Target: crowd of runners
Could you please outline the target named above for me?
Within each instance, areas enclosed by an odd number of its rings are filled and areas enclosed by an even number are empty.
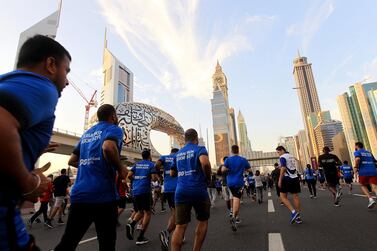
[[[40,202],[40,208],[27,222],[30,228],[37,220],[39,215],[43,214],[44,223],[49,229],[54,226],[53,219],[58,216],[57,224],[65,224],[65,232],[54,249],[68,251],[75,249],[91,224],[95,224],[100,251],[115,251],[119,221],[128,201],[133,209],[126,226],[126,237],[131,241],[135,239],[138,246],[148,243],[147,232],[159,199],[163,213],[168,207],[170,216],[159,235],[162,250],[181,250],[188,224],[191,222],[191,210],[195,210],[196,224],[192,250],[200,250],[205,240],[212,207],[215,207],[216,196],[221,196],[226,202],[231,231],[237,231],[241,220],[240,205],[245,196],[259,204],[263,204],[263,190],[275,188],[282,205],[286,206],[290,213],[289,224],[303,224],[300,202],[301,182],[305,182],[310,190],[311,198],[317,198],[316,182],[321,183],[320,189],[328,188],[333,197],[332,203],[338,207],[342,197],[341,178],[352,193],[352,183],[356,175],[364,193],[368,198],[368,208],[373,208],[377,202],[371,197],[370,189],[377,194],[377,177],[376,160],[370,152],[366,150],[360,141],[355,144],[355,165],[351,167],[348,159],[342,162],[325,147],[318,159],[319,170],[308,165],[303,173],[299,174],[294,157],[282,146],[275,148],[280,158],[270,175],[253,169],[245,158],[239,155],[239,146],[231,146],[231,156],[224,156],[223,163],[216,172],[212,172],[207,150],[204,146],[199,146],[198,133],[193,129],[189,129],[184,133],[185,145],[180,149],[173,148],[169,154],[161,156],[156,162],[152,162],[151,150],[142,150],[141,160],[128,168],[120,160],[123,137],[123,131],[118,125],[118,119],[114,106],[107,104],[100,106],[97,112],[98,123],[85,132],[73,151],[67,164],[78,169],[73,186],[65,168],[57,178],[43,175],[50,166],[50,162],[38,169],[33,168],[42,153],[54,151],[58,146],[50,143],[55,116],[54,112],[62,91],[68,83],[67,76],[70,70],[71,57],[68,51],[53,39],[38,34],[25,42],[20,51],[17,69],[0,77],[0,179],[0,250],[39,250],[34,237],[27,232],[19,208],[23,201]],[[68,205],[69,211],[66,223],[62,219]]]

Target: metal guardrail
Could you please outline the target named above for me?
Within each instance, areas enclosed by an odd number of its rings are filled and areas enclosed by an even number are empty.
[[[64,133],[68,135],[74,136],[77,137],[81,137],[82,135],[82,134],[74,132],[73,132],[66,130],[57,128],[53,128],[53,132]]]

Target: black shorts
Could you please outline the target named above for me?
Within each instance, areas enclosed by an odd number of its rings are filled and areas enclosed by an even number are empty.
[[[230,190],[234,198],[235,197],[239,199],[242,197],[243,191],[243,187],[239,188],[240,187],[229,187]]]
[[[125,197],[120,197],[120,198],[117,202],[118,208],[120,208],[125,209],[126,207],[126,197],[124,196]]]
[[[347,184],[351,184],[353,182],[353,178],[344,178],[345,183]]]
[[[300,182],[298,177],[296,178],[283,177],[282,184],[280,189],[280,193],[287,193],[296,194],[301,192]]]
[[[146,193],[148,194],[143,194],[134,196],[134,208],[136,212],[143,211],[150,211],[151,209],[151,205],[152,197],[151,193]]]
[[[208,199],[204,201],[198,201],[193,203],[181,204],[177,204],[175,205],[176,215],[176,223],[177,225],[181,225],[188,224],[191,220],[191,209],[194,208],[196,216],[197,221],[205,221],[209,219],[210,215],[210,208],[211,204],[209,199]]]
[[[325,174],[325,177],[327,182],[330,187],[336,187],[339,183],[339,178],[337,174],[335,173],[329,173]]]
[[[164,191],[163,196],[163,198],[166,202],[167,200],[167,202],[169,206],[169,208],[175,208],[175,193],[165,193]]]

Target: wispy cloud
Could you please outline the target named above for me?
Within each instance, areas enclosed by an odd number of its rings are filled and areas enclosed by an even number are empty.
[[[175,92],[180,96],[191,96],[208,99],[211,92],[211,76],[214,70],[216,59],[222,61],[231,56],[242,51],[252,50],[252,46],[244,34],[235,29],[222,33],[220,37],[198,34],[198,0],[188,1],[143,1],[139,0],[113,1],[99,0],[100,7],[109,24],[113,26],[118,35],[122,38],[131,52],[143,65],[165,88]],[[253,20],[264,19],[260,17]]]
[[[276,20],[277,18],[278,17],[271,15],[273,16],[261,15],[252,15],[247,18],[246,17],[246,22],[249,23],[255,23],[268,22],[272,22]]]
[[[305,18],[302,22],[289,25],[286,30],[286,35],[291,36],[298,36],[302,37],[301,48],[304,52],[308,49],[313,38],[320,29],[321,27],[334,11],[335,9],[334,4],[332,0],[327,0],[319,6],[317,6],[314,8],[310,9]]]
[[[363,66],[363,75],[364,81],[371,81],[375,79],[376,79],[377,75],[377,57],[375,57]]]

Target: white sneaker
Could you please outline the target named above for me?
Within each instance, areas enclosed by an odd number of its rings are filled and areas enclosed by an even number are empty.
[[[375,207],[376,203],[377,202],[373,199],[370,199],[368,205],[368,209],[371,209]]]

